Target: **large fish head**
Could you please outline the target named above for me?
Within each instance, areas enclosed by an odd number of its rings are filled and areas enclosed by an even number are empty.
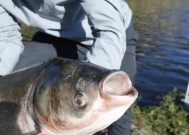
[[[122,116],[125,111],[133,104],[137,97],[137,91],[133,88],[130,80],[126,73],[120,71],[116,71],[108,70],[104,68],[91,64],[87,63],[64,59],[53,59],[47,63],[37,81],[36,89],[34,95],[34,105],[33,105],[37,120],[41,125],[43,134],[54,135],[54,134],[59,135],[60,134],[85,135],[92,134],[108,126]]]

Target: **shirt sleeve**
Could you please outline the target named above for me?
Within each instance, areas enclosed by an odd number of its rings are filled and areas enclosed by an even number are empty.
[[[130,23],[131,17],[131,13],[130,9],[124,9],[125,13],[126,16],[123,16],[115,6],[111,3],[105,0],[82,0],[81,4],[85,11],[87,15],[92,29],[92,33],[95,38],[94,44],[91,51],[87,53],[87,60],[92,63],[102,66],[109,69],[118,69],[120,68],[123,57],[126,50],[126,30],[128,26]],[[127,8],[127,6],[123,7]],[[119,2],[119,0],[118,1],[115,2]]]
[[[0,75],[5,75],[10,73],[13,69],[17,62],[18,62],[20,54],[23,52],[24,47],[21,40],[22,40],[20,31],[20,27],[8,13],[0,6]]]

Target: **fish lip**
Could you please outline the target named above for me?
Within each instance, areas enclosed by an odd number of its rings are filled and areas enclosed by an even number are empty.
[[[128,93],[126,95],[133,97],[136,97],[134,96],[138,95],[138,90],[137,92],[136,88],[132,87],[133,88],[129,89]]]
[[[126,73],[122,71],[119,71],[115,72],[114,74],[114,72],[110,74],[103,79],[100,84],[100,96],[103,102],[103,106],[101,107],[101,111],[105,109],[105,110],[109,110],[110,108],[125,107],[131,106],[137,98],[138,96],[138,92],[132,85],[131,81]],[[113,78],[110,78],[115,75],[118,75],[118,80],[119,78],[119,75],[123,75],[123,84],[119,82],[121,81],[119,80],[115,83],[117,83],[116,86],[120,86],[118,85],[120,84],[127,88],[122,91],[117,93],[116,92],[114,93],[117,89],[118,88],[113,86],[114,84],[111,86],[113,87],[114,87],[110,92],[110,93],[105,90],[105,88],[109,88],[103,85],[105,84],[108,85],[110,84],[111,85],[112,81],[115,81],[117,79],[116,77],[111,80]],[[122,86],[120,87],[118,89],[123,87]],[[126,83],[124,82],[125,80],[126,82]],[[109,82],[108,83],[108,84],[105,83]]]
[[[117,70],[115,71],[110,72],[107,76],[105,76],[101,82],[100,81],[99,86],[100,94],[103,95],[105,94],[106,95],[118,96],[131,95],[135,95],[137,94],[137,90],[133,87],[132,88],[132,83],[129,77],[125,72],[121,71],[118,70],[117,72]],[[107,94],[105,90],[105,86],[104,88],[105,84],[113,77],[118,75],[121,75],[123,78],[125,82],[126,80],[127,84],[127,90],[122,91],[122,93],[118,94],[111,93]]]

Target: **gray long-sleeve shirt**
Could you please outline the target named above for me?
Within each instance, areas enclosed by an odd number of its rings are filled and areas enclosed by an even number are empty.
[[[92,51],[87,52],[87,60],[92,63],[108,68],[113,69],[119,69],[121,64],[122,59],[126,49],[126,30],[130,24],[131,18],[131,11],[127,5],[123,0],[0,0],[0,5],[4,8],[0,7],[0,12],[3,11],[0,15],[0,22],[5,18],[7,19],[5,27],[2,23],[0,23],[0,35],[8,38],[5,40],[0,40],[0,74],[6,74],[10,72],[14,66],[23,50],[23,47],[19,40],[20,40],[19,28],[13,20],[10,21],[10,17],[3,9],[5,9],[28,25],[36,28],[46,33],[59,37],[67,38],[73,40],[80,42],[85,45],[92,46]],[[15,59],[7,58],[8,53],[3,53],[4,49],[11,52],[11,56]],[[5,34],[4,31],[11,31],[12,34],[8,35]],[[6,67],[6,71],[1,69],[2,66]],[[4,14],[4,18],[2,17]]]

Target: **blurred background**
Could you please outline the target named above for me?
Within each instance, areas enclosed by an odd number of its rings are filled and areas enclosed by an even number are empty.
[[[136,81],[135,86],[140,92],[140,97],[139,104],[143,106],[148,105],[154,105],[158,102],[157,97],[161,97],[169,92],[173,90],[173,88],[177,88],[177,91],[185,93],[188,84],[189,78],[189,0],[126,0],[133,12],[133,21],[136,31],[139,33],[140,37],[137,48],[137,63],[138,73],[136,77]]]

